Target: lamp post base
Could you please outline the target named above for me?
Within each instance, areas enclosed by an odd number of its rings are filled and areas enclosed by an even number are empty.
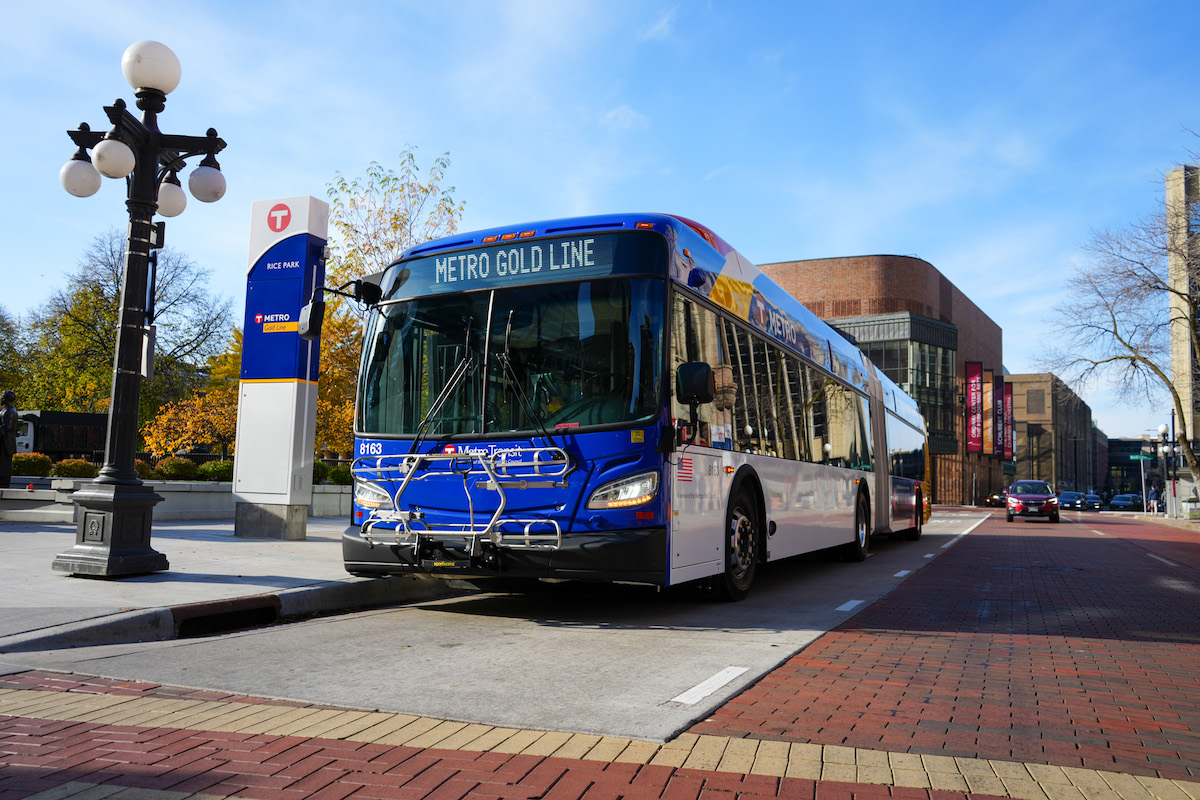
[[[167,570],[169,565],[165,555],[150,548],[153,506],[164,499],[145,484],[118,484],[93,482],[76,491],[72,499],[77,507],[77,535],[75,545],[69,550],[57,555],[52,564],[53,570],[83,576],[108,578],[143,574]]]

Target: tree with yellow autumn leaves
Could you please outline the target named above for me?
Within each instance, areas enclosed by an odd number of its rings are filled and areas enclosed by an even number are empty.
[[[411,147],[401,154],[398,173],[372,161],[363,178],[347,179],[338,172],[329,186],[332,255],[326,266],[326,284],[335,286],[383,270],[407,249],[422,242],[455,233],[464,205],[453,200],[454,188],[441,186],[450,163],[447,153],[438,158],[427,175],[422,176]],[[362,343],[362,311],[358,306],[340,297],[330,295],[322,331],[316,439],[318,452],[350,453],[353,446],[353,418],[358,366]]]

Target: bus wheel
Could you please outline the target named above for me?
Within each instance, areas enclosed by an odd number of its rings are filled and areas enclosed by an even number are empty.
[[[923,519],[924,513],[923,498],[920,492],[916,492],[916,511],[914,523],[914,527],[905,532],[903,538],[908,541],[916,541],[920,539],[923,531]]]
[[[757,514],[751,493],[744,488],[739,488],[734,496],[727,513],[725,541],[725,571],[715,579],[718,598],[727,601],[738,601],[746,598],[756,573],[759,533],[757,521]]]
[[[865,497],[860,493],[856,504],[854,530],[855,537],[853,541],[844,546],[843,552],[846,559],[850,561],[859,562],[866,560],[870,542],[870,519],[868,503]]]

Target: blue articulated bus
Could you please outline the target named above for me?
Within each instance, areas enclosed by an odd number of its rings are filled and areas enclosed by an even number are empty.
[[[451,236],[413,247],[355,294],[369,303],[356,403],[353,523],[342,538],[345,567],[351,574],[368,576],[420,572],[443,576],[600,580],[666,586],[701,580],[726,600],[745,597],[762,563],[833,547],[854,561],[865,558],[874,534],[919,538],[925,517],[926,434],[917,405],[849,343],[707,228],[682,217],[660,214],[622,214],[555,220]]]

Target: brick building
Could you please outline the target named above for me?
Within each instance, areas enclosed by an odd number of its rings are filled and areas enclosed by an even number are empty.
[[[1090,407],[1061,379],[1051,373],[1008,375],[1005,380],[1013,386],[1015,433],[1014,461],[1016,479],[1045,479],[1057,489],[1098,493],[1106,487],[1108,467],[1108,441],[1093,423]]]
[[[987,494],[1009,484],[1002,456],[965,451],[966,403],[965,380],[967,362],[978,362],[994,376],[1002,376],[1002,329],[932,265],[921,259],[907,256],[877,255],[794,261],[760,265],[760,269],[819,316],[856,342],[879,368],[917,400],[927,420],[931,458],[931,496],[933,503],[980,503]]]

